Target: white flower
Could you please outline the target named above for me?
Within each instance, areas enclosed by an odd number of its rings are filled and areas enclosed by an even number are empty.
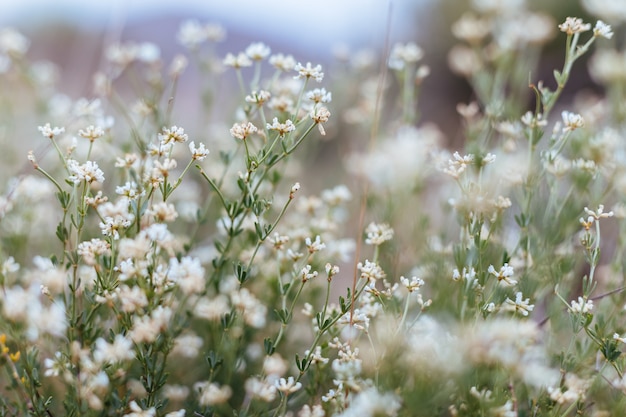
[[[245,140],[250,135],[258,130],[256,126],[249,122],[245,122],[243,123],[235,123],[230,130],[231,135],[236,138],[241,140]],[[277,123],[277,119],[275,117],[275,123]]]
[[[306,98],[316,103],[328,103],[332,101],[332,92],[327,92],[325,88],[317,88],[306,93]]]
[[[100,364],[112,363],[132,360],[135,356],[133,349],[133,342],[129,339],[118,333],[112,343],[108,343],[102,338],[98,338],[95,343],[96,347],[93,356],[95,361]]]
[[[146,210],[145,214],[153,218],[157,222],[172,222],[178,217],[178,213],[174,205],[169,203],[163,202],[158,202],[153,205]]]
[[[237,308],[242,312],[244,321],[253,328],[259,329],[264,327],[266,323],[267,307],[262,303],[246,288],[242,288],[238,291],[234,291],[230,294],[232,305]]]
[[[372,387],[365,390],[359,393],[353,398],[349,407],[341,413],[336,415],[336,417],[373,417],[382,415],[391,417],[396,416],[401,406],[400,400],[394,393],[380,393],[376,388]]]
[[[194,358],[198,356],[203,345],[203,339],[196,335],[191,333],[187,333],[177,337],[174,342],[174,346],[171,353],[177,355],[187,358]]]
[[[163,127],[162,132],[158,134],[158,137],[162,146],[167,145],[171,143],[182,143],[188,141],[188,135],[184,133],[184,128],[176,126],[172,126],[169,128]]]
[[[608,212],[604,213],[604,205],[600,204],[597,211],[595,211],[591,210],[586,207],[585,206],[584,211],[590,216],[591,216],[597,220],[601,218],[607,218],[615,216],[613,211]]]
[[[269,58],[269,63],[277,69],[281,71],[286,72],[293,70],[296,64],[295,59],[290,55],[277,54],[273,55]]]
[[[547,120],[543,120],[543,114],[539,114],[535,117],[534,113],[528,110],[521,118],[522,123],[529,127],[533,128],[542,127],[547,125]]]
[[[122,417],[156,417],[156,408],[152,407],[146,410],[144,410],[138,405],[136,401],[133,400],[129,405],[131,412]]]
[[[130,334],[130,338],[136,343],[142,343],[140,342],[150,343],[154,341],[158,335],[168,328],[171,317],[173,313],[170,307],[159,306],[152,312],[150,316],[135,316],[133,319],[133,325]]]
[[[279,391],[286,395],[298,391],[302,386],[301,382],[296,382],[293,376],[289,376],[288,379],[281,378],[274,384]]]
[[[588,300],[584,298],[579,296],[577,301],[572,299],[571,303],[571,307],[570,308],[572,312],[577,313],[581,313],[585,314],[590,313],[593,308],[593,300]]]
[[[481,165],[484,166],[492,163],[495,162],[497,156],[491,153],[487,153],[482,159],[481,161]]]
[[[126,182],[124,186],[116,186],[116,194],[121,195],[131,200],[134,200],[145,195],[145,190],[138,191],[138,185],[134,182]]]
[[[325,268],[326,273],[328,277],[328,280],[331,280],[333,276],[337,275],[340,271],[340,270],[339,266],[330,264],[331,263],[326,263]]]
[[[54,358],[55,359],[47,358],[44,361],[44,365],[45,369],[44,376],[49,377],[59,376],[59,374],[65,371],[69,366],[68,362],[61,352],[57,351]]]
[[[474,160],[474,154],[469,154],[462,157],[457,151],[453,155],[453,159],[448,159],[448,167],[443,169],[443,172],[453,177],[454,178],[458,178],[467,168]]]
[[[201,161],[205,159],[208,155],[209,154],[209,150],[207,149],[203,143],[200,143],[198,147],[196,149],[195,142],[193,141],[189,143],[189,148],[192,155],[192,159],[195,160]]]
[[[100,239],[94,238],[89,241],[81,242],[78,246],[77,250],[77,254],[81,256],[86,264],[92,266],[96,264],[96,258],[102,255],[110,255],[110,244],[107,242]]]
[[[579,128],[584,127],[584,121],[581,115],[563,110],[562,114],[562,118],[564,126],[563,130],[564,132],[573,131]]]
[[[622,337],[617,333],[614,333],[613,338],[614,339],[620,342],[625,343],[626,343],[626,338]]]
[[[310,354],[310,359],[312,363],[316,363],[325,364],[329,362],[329,358],[326,358],[322,356],[322,350],[321,346],[318,345],[312,353],[309,349],[305,351],[305,356],[309,356]]]
[[[76,185],[84,181],[89,184],[94,182],[101,183],[105,180],[103,171],[99,169],[98,164],[92,161],[88,161],[84,164],[81,165],[76,161],[70,158],[67,162],[67,168],[71,175],[67,178]]]
[[[265,127],[269,130],[273,130],[278,132],[280,136],[284,136],[286,134],[295,130],[296,128],[292,121],[289,119],[284,123],[280,123],[276,117],[273,120],[272,124],[267,123]]]
[[[52,139],[56,136],[57,136],[65,132],[65,128],[63,127],[56,127],[52,128],[49,123],[47,123],[43,126],[39,126],[38,129],[42,134],[45,137]]]
[[[310,266],[312,265],[305,265],[300,272],[300,276],[302,280],[303,283],[308,281],[318,276],[318,272],[316,271],[311,272],[312,267]]]
[[[587,23],[583,23],[583,20],[579,18],[567,17],[564,23],[563,23],[558,26],[561,31],[567,33],[568,35],[572,35],[576,33],[581,33],[587,31],[591,29],[591,24]]]
[[[403,276],[400,278],[400,282],[407,288],[409,292],[413,292],[417,290],[422,286],[424,285],[424,281],[421,278],[413,277],[409,280]]]
[[[384,223],[377,224],[372,222],[367,226],[366,231],[367,237],[365,243],[369,245],[379,246],[383,243],[392,239],[394,234],[394,230],[388,224]]]
[[[248,56],[245,53],[241,52],[236,56],[231,53],[228,53],[223,61],[224,66],[229,66],[238,69],[244,67],[248,67],[252,65],[252,62]]]
[[[120,216],[111,217],[107,216],[108,217],[104,217],[104,222],[100,222],[99,226],[103,235],[113,237],[114,240],[118,240],[120,237],[119,231],[129,227],[132,223],[131,221]]]
[[[194,384],[194,388],[198,393],[198,401],[201,406],[209,406],[226,403],[232,394],[232,389],[227,385],[221,386],[216,383],[201,382]]]
[[[317,404],[319,405],[314,405],[312,408],[305,404],[298,414],[298,417],[325,417],[325,412],[321,405]]]
[[[258,398],[263,401],[268,402],[273,401],[276,397],[277,388],[275,385],[271,384],[264,380],[261,380],[255,377],[248,379],[245,383],[245,387],[246,393],[252,397]]]
[[[310,115],[311,119],[317,124],[318,124],[318,128],[320,132],[320,134],[324,136],[326,134],[322,124],[328,121],[331,114],[327,108],[322,106],[323,107],[315,107],[311,110]]]
[[[390,55],[388,64],[390,68],[397,70],[402,70],[407,63],[414,63],[420,60],[423,56],[423,50],[418,45],[413,42],[405,44],[398,43],[394,45]]]
[[[0,274],[1,274],[6,277],[7,274],[11,273],[16,272],[19,270],[20,266],[19,264],[15,262],[14,258],[10,255],[2,264],[2,266],[0,270]]]
[[[225,30],[221,25],[212,23],[201,25],[197,20],[187,20],[182,23],[177,34],[177,38],[178,42],[187,48],[191,49],[195,49],[202,43],[208,40],[215,42],[217,42],[223,39],[225,35]]]
[[[361,279],[366,279],[371,282],[377,281],[377,280],[385,278],[386,274],[382,269],[377,263],[366,260],[364,264],[359,262],[356,268],[361,271],[360,276]]]
[[[496,277],[501,284],[507,286],[513,286],[517,284],[517,280],[512,279],[514,272],[514,268],[507,263],[505,263],[497,273],[493,265],[489,265],[488,272]]]
[[[176,283],[185,295],[189,295],[202,292],[205,288],[205,271],[201,264],[199,259],[186,256],[179,261],[176,257],[170,258],[168,278],[173,282]]]
[[[92,125],[91,125],[86,128],[87,129],[82,129],[78,132],[81,137],[88,139],[92,142],[96,139],[101,137],[105,134],[104,130],[100,127],[96,127]]]
[[[114,294],[119,299],[121,311],[128,313],[132,313],[139,310],[148,305],[148,301],[147,296],[144,290],[138,286],[135,285],[131,287],[127,285],[121,285]]]
[[[306,67],[299,63],[294,67],[295,71],[298,71],[298,75],[293,78],[298,79],[303,78],[307,79],[312,78],[316,80],[317,82],[321,82],[323,78],[324,74],[322,71],[322,66],[317,64],[314,68],[311,63],[307,61]]]
[[[321,238],[318,234],[313,242],[310,237],[305,238],[305,243],[310,254],[323,250],[326,246],[325,244],[321,242]]]
[[[289,198],[292,199],[295,197],[295,193],[296,193],[300,190],[301,186],[299,182],[295,182],[297,183],[294,183],[290,190]]]
[[[5,27],[0,30],[0,52],[7,53],[10,55],[21,56],[25,54],[29,48],[30,44],[30,40],[23,35],[21,33],[10,27]]]
[[[256,42],[258,43],[253,43],[248,46],[245,51],[246,55],[251,59],[255,61],[260,61],[268,57],[271,51],[270,47],[261,42]]]
[[[245,101],[250,103],[254,103],[258,105],[261,105],[266,102],[270,100],[271,96],[270,92],[265,90],[262,90],[258,91],[254,91],[249,95],[245,96]]]
[[[594,36],[599,37],[603,37],[607,39],[611,39],[613,36],[613,32],[611,26],[607,24],[601,20],[598,20],[593,30]]]
[[[521,313],[524,316],[528,316],[530,312],[534,309],[534,305],[529,303],[529,298],[524,300],[522,292],[517,292],[515,301],[508,298],[505,301],[505,305],[503,305],[503,311],[512,311]]]

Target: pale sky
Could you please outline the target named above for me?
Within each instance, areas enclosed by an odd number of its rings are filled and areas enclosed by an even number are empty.
[[[0,0],[0,24],[20,26],[41,23],[50,19],[63,20],[86,26],[104,26],[113,19],[123,19],[127,24],[140,16],[146,17],[169,14],[193,16],[201,21],[206,20],[216,21],[223,24],[228,28],[244,29],[250,32],[261,31],[271,36],[287,36],[294,41],[313,42],[317,39],[327,45],[329,39],[351,43],[360,41],[370,44],[385,34],[388,20],[388,11],[392,2],[391,35],[393,39],[406,41],[416,22],[406,16],[416,16],[416,10],[433,0],[220,0],[27,0]]]

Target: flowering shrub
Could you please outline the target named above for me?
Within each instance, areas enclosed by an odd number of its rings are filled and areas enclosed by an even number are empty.
[[[49,73],[27,59],[30,41],[10,27],[0,31],[0,78],[26,80],[23,86],[41,105],[38,143],[26,156],[33,168],[10,176],[0,200],[0,367],[0,416],[318,416],[605,416],[626,414],[623,345],[626,341],[624,280],[625,176],[623,53],[612,48],[613,28],[599,19],[594,25],[572,17],[557,25],[549,16],[527,10],[523,2],[473,1],[473,11],[462,15],[451,30],[460,43],[449,51],[449,65],[472,85],[476,101],[458,104],[465,140],[464,149],[446,150],[439,128],[420,121],[417,106],[419,87],[428,80],[427,54],[413,42],[391,47],[387,67],[401,94],[389,120],[381,116],[381,103],[388,98],[384,74],[374,73],[362,55],[345,63],[361,83],[353,102],[334,107],[322,66],[273,52],[264,43],[253,43],[242,52],[216,57],[214,45],[226,36],[220,25],[184,22],[176,38],[204,75],[205,106],[214,106],[212,92],[222,72],[235,74],[239,99],[225,128],[193,131],[177,124],[177,86],[189,63],[185,55],[177,55],[165,69],[158,46],[148,43],[111,45],[106,51],[106,65],[94,77],[94,97],[72,100],[56,91]],[[314,194],[298,183],[309,176],[303,155],[327,144],[319,138],[333,134],[343,122],[372,133],[369,144],[356,146],[343,161],[349,177]],[[571,104],[560,101],[578,59],[588,53],[593,78],[607,89],[606,98],[588,96]],[[563,67],[554,71],[554,80],[535,80],[533,71],[542,45],[557,31],[565,47]],[[589,9],[600,14],[600,2],[588,2]]]

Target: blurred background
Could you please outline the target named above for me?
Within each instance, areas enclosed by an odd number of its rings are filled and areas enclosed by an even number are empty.
[[[275,0],[254,1],[248,0],[212,1],[194,0],[160,1],[148,0],[126,0],[100,1],[62,0],[52,3],[46,0],[3,0],[0,4],[0,25],[14,27],[32,39],[31,57],[50,60],[60,66],[62,77],[70,80],[68,93],[83,94],[90,86],[90,66],[96,66],[100,60],[103,45],[126,40],[154,42],[161,47],[166,63],[174,53],[183,50],[176,42],[176,33],[182,21],[189,19],[218,23],[226,28],[227,36],[225,41],[219,45],[221,54],[240,51],[252,42],[263,42],[271,46],[273,50],[294,54],[298,60],[327,61],[332,57],[329,52],[341,49],[369,47],[382,50],[388,32],[391,39],[406,41],[416,38],[428,28],[423,25],[434,23],[427,17],[432,16],[433,5],[431,0],[397,0],[392,2],[383,0],[322,0],[310,2]]]
[[[0,5],[0,27],[12,26],[32,40],[28,54],[30,61],[46,60],[57,65],[58,90],[73,98],[92,96],[93,74],[103,66],[103,52],[107,46],[124,41],[152,42],[160,47],[163,61],[169,63],[174,55],[186,51],[175,39],[181,22],[190,19],[221,24],[226,30],[226,40],[217,45],[217,55],[223,57],[229,52],[237,53],[253,42],[263,42],[272,47],[272,52],[292,53],[297,60],[324,64],[325,68],[339,58],[366,51],[379,69],[380,58],[394,43],[414,41],[425,50],[423,62],[431,68],[431,74],[422,87],[421,96],[429,98],[418,103],[422,120],[435,122],[445,133],[449,145],[456,146],[460,140],[455,105],[473,98],[465,80],[448,70],[447,55],[456,41],[450,33],[450,26],[470,7],[469,0],[320,0],[314,2],[275,0],[232,0],[226,1],[186,0],[166,1],[144,0],[98,0],[87,2],[79,0],[1,0]],[[588,17],[578,1],[558,0],[547,2],[528,0],[529,9],[545,12],[559,22],[569,15]],[[552,40],[541,60],[545,65],[539,69],[536,79],[551,78],[552,69],[562,64],[561,39]],[[181,80],[180,93],[196,93],[197,76],[191,67]],[[590,83],[583,70],[571,84]],[[520,3],[513,0],[498,0],[499,3]]]

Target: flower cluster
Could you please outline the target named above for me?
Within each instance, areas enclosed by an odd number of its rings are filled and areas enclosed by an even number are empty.
[[[106,46],[94,80],[94,97],[73,100],[58,91],[52,71],[29,59],[30,41],[13,28],[0,29],[0,80],[20,97],[34,97],[40,127],[28,126],[28,171],[8,161],[0,170],[6,177],[0,198],[0,366],[6,378],[0,381],[0,415],[162,416],[225,415],[322,417],[443,415],[621,415],[626,384],[623,349],[626,313],[623,283],[626,243],[626,146],[622,138],[626,109],[626,55],[608,42],[596,53],[593,45],[621,35],[606,22],[626,21],[620,6],[585,0],[584,6],[604,19],[593,24],[572,16],[559,23],[520,0],[473,0],[451,27],[456,45],[450,45],[447,64],[473,88],[473,102],[452,104],[453,129],[421,119],[419,96],[431,73],[429,48],[410,41],[393,44],[385,58],[368,51],[337,50],[338,64],[326,67],[277,52],[261,41],[218,56],[215,46],[227,36],[221,25],[191,20],[182,23],[175,38],[186,52],[168,60],[155,43],[127,41]],[[556,35],[565,44],[564,63],[547,83],[532,78],[541,46]],[[608,94],[585,93],[570,102],[564,93],[582,55],[593,53],[589,72]],[[199,125],[189,120],[188,101],[178,94],[188,66],[196,66],[201,79],[192,90],[200,93]],[[3,101],[2,113],[21,115],[28,99]],[[388,65],[388,77],[378,73],[376,61]],[[0,136],[12,134],[11,126],[0,126]],[[214,101],[218,88],[229,93]]]

